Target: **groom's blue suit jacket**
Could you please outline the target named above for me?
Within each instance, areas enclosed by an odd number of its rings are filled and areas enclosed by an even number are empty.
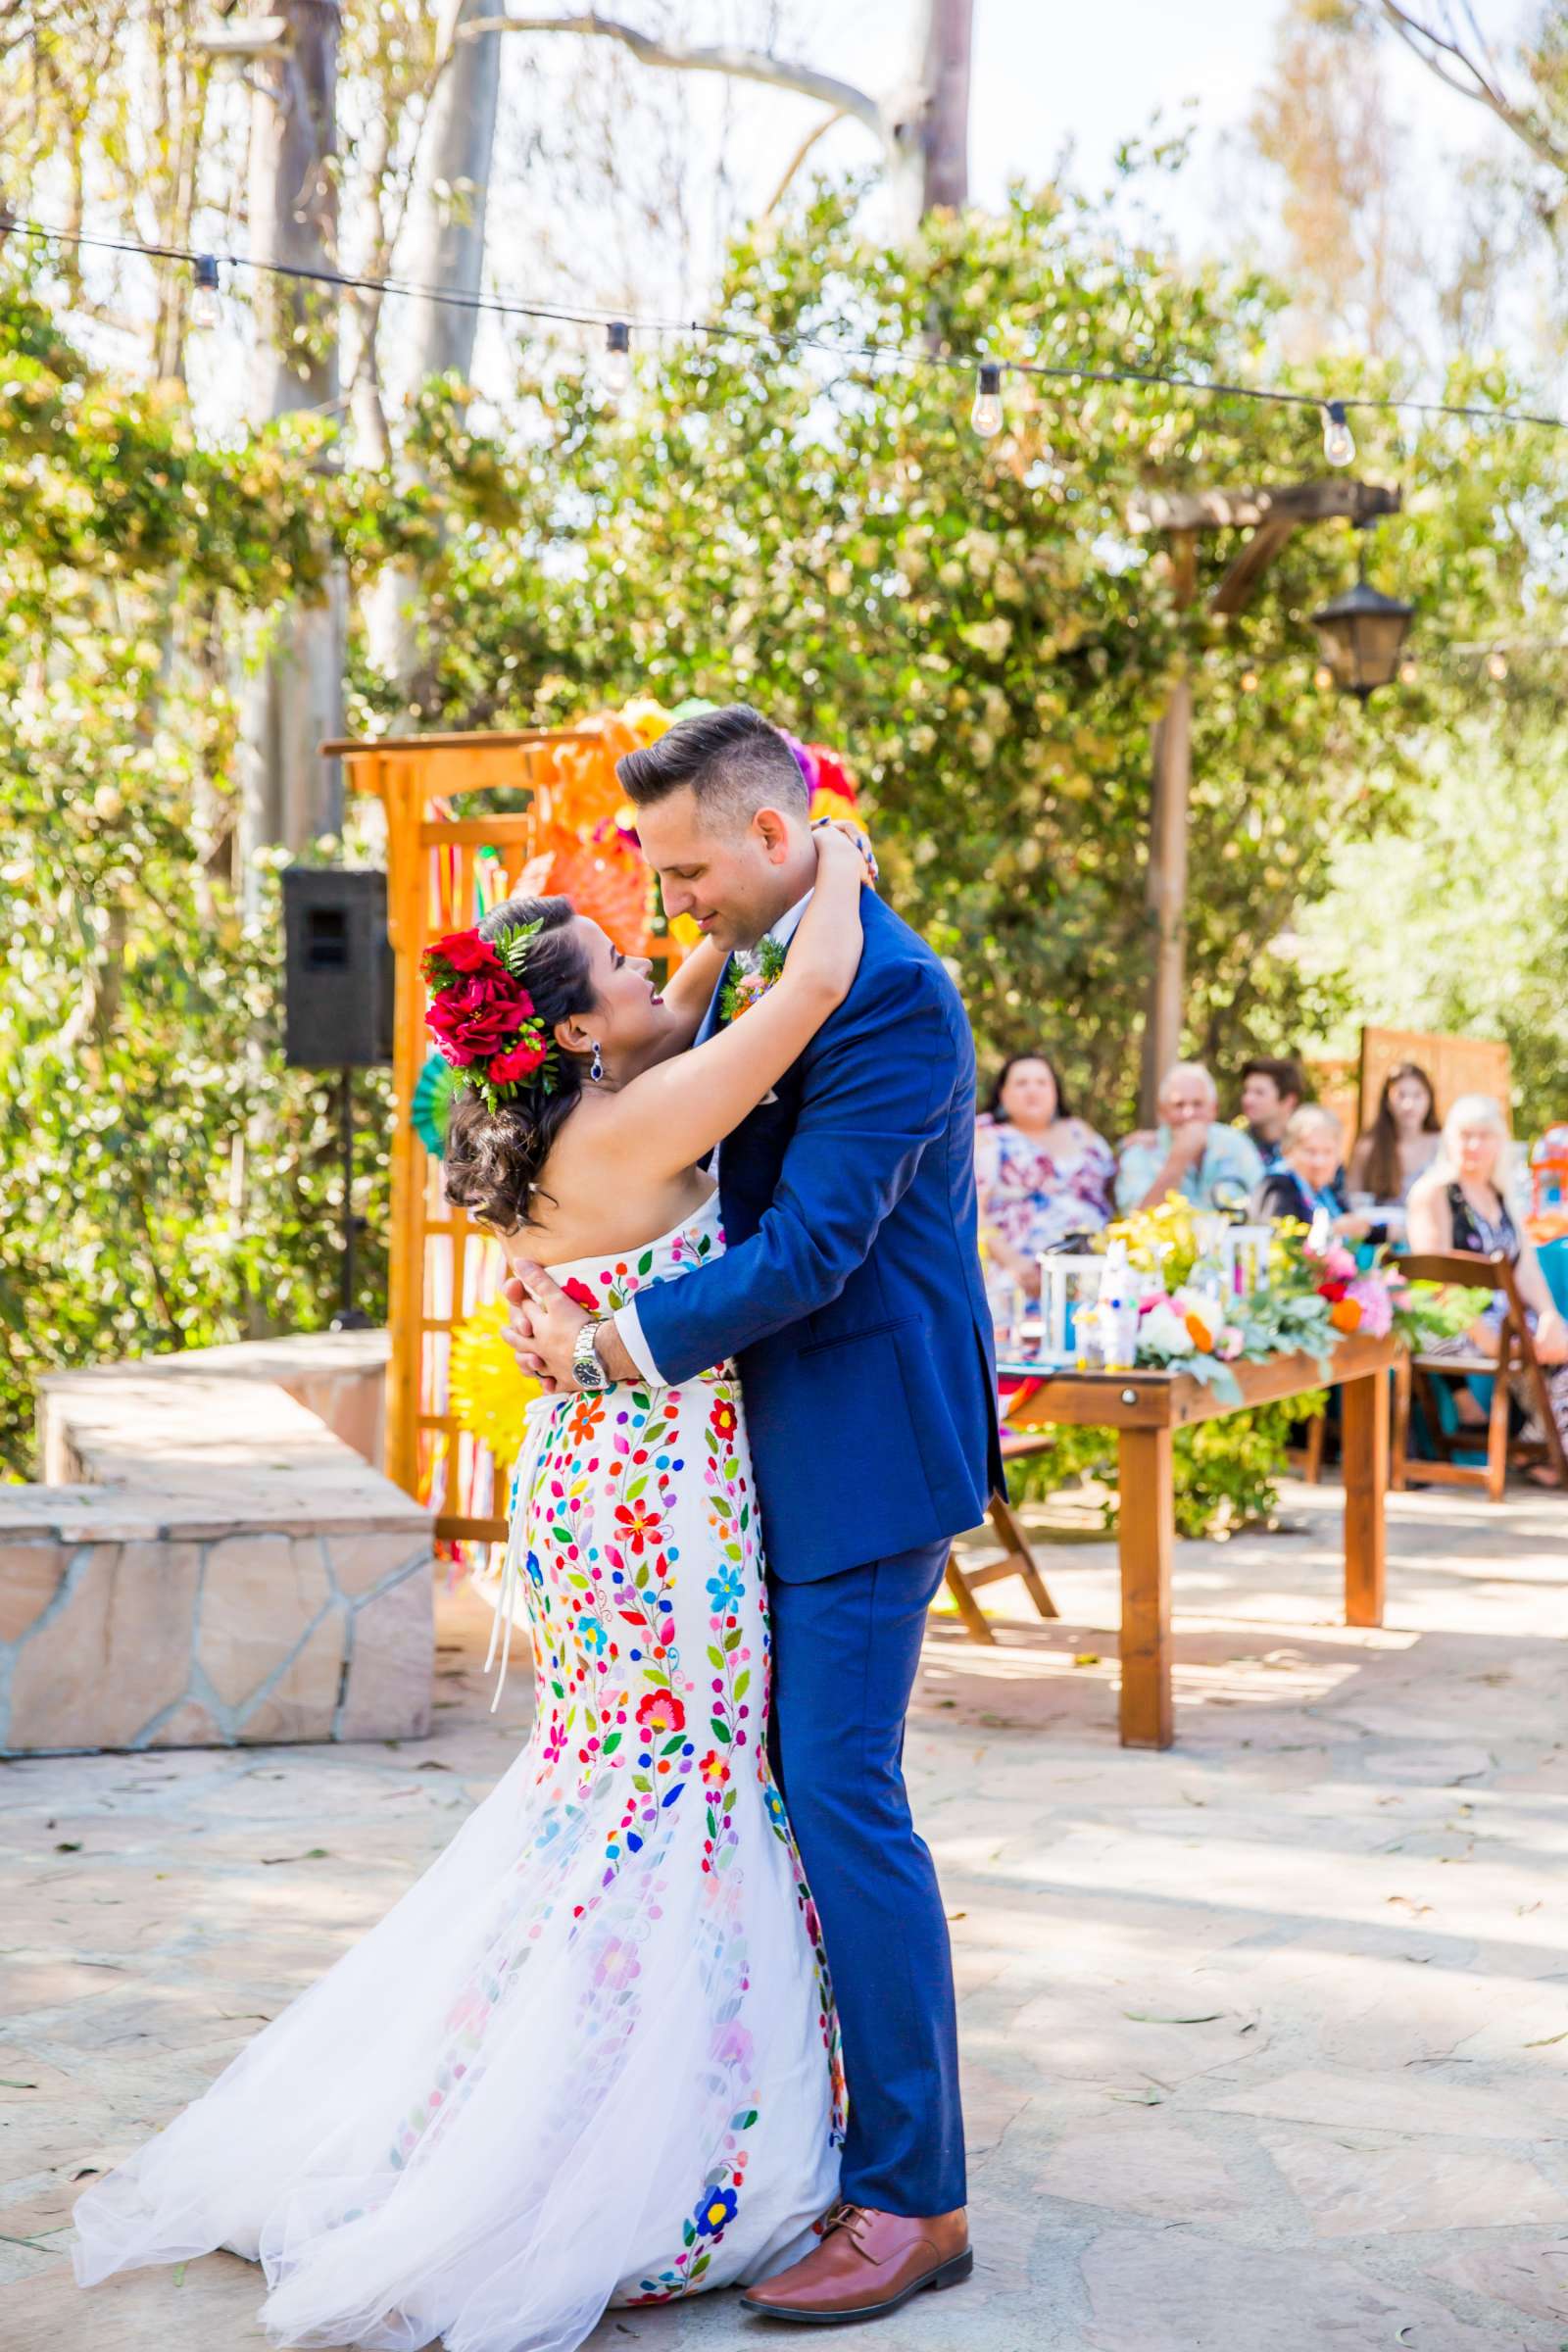
[[[851,993],[774,1092],[722,1145],[718,1162],[726,1254],[689,1277],[646,1289],[637,1300],[642,1333],[664,1379],[678,1383],[734,1354],[740,1363],[769,1573],[787,1582],[810,1582],[977,1526],[1002,1476],[991,1324],[976,1249],[974,1047],[959,997],[939,958],[879,899],[865,893],[863,956]]]

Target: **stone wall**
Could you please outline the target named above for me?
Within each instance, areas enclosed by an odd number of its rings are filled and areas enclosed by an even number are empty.
[[[433,1556],[429,1517],[297,1397],[308,1395],[365,1448],[377,1445],[384,1336],[346,1334],[204,1351],[50,1379],[42,1401],[45,1463],[61,1484],[0,1489],[0,1754],[420,1736],[428,1729],[433,1658]]]

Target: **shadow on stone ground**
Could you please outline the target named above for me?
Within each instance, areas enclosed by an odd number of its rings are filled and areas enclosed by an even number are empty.
[[[905,2352],[1555,2352],[1568,2334],[1568,1502],[1523,1495],[1499,1508],[1451,1496],[1392,1497],[1389,1625],[1377,1633],[1338,1626],[1338,1495],[1291,1488],[1285,1533],[1178,1548],[1177,1747],[1162,1755],[1122,1752],[1115,1740],[1115,1560],[1102,1543],[1049,1546],[1043,1557],[1063,1620],[1027,1620],[1016,1585],[990,1589],[1000,1646],[972,1646],[950,1620],[934,1623],[906,1758],[918,1811],[944,1875],[959,1973],[977,2271],[969,2287],[909,2306],[875,2340]],[[504,1768],[527,1729],[523,1694],[487,1715],[479,1612],[461,1592],[442,1602],[436,1730],[421,1743],[27,1760],[2,1767],[4,1882],[0,2072],[0,2343],[20,2352],[260,2352],[258,2274],[222,2256],[76,2292],[64,2260],[75,2184],[155,2129],[397,1896]],[[723,2297],[606,2319],[592,2352],[736,2352],[781,2340]]]

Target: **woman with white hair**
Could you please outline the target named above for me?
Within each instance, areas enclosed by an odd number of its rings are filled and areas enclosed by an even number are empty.
[[[1294,1111],[1283,1130],[1280,1165],[1267,1171],[1253,1199],[1257,1214],[1266,1219],[1295,1219],[1310,1226],[1318,1212],[1328,1216],[1337,1239],[1361,1241],[1370,1235],[1375,1220],[1364,1210],[1348,1209],[1335,1181],[1343,1156],[1344,1135],[1338,1116],[1321,1104],[1303,1104]]]
[[[1494,1099],[1477,1093],[1456,1099],[1445,1119],[1441,1152],[1432,1168],[1414,1184],[1408,1198],[1408,1245],[1414,1253],[1458,1251],[1486,1255],[1501,1252],[1511,1261],[1516,1286],[1529,1315],[1536,1355],[1544,1367],[1556,1429],[1568,1446],[1568,1325],[1555,1305],[1533,1244],[1514,1219],[1504,1194],[1509,1138],[1502,1110]],[[1451,1344],[1453,1353],[1498,1354],[1505,1302],[1500,1292],[1475,1324]],[[1558,1485],[1558,1474],[1549,1466],[1531,1473],[1541,1485]],[[1518,1399],[1528,1413],[1534,1409],[1534,1398],[1521,1388]],[[1458,1400],[1462,1419],[1469,1400],[1467,1392]]]

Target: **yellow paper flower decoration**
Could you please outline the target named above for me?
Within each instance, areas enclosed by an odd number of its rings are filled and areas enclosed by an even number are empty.
[[[510,1313],[506,1301],[498,1298],[482,1305],[452,1332],[449,1378],[450,1409],[462,1429],[490,1447],[499,1465],[509,1470],[521,1446],[528,1404],[541,1393],[538,1383],[522,1374],[502,1336]]]

